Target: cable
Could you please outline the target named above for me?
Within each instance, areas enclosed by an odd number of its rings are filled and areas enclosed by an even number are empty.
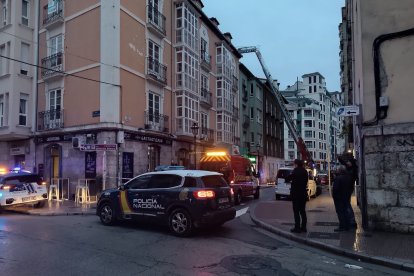
[[[46,70],[54,72],[63,74],[66,76],[70,76],[82,79],[99,83],[111,85],[119,87],[121,87],[121,85],[97,80],[84,77],[73,74],[58,70],[56,70],[38,65],[37,65],[20,60],[5,56],[1,55],[0,56],[0,57],[11,60],[17,62],[35,67]]]
[[[34,44],[36,44],[40,46],[44,46],[48,49],[49,49],[57,51],[60,50],[53,47],[47,46],[47,44],[45,44],[33,41],[34,40],[27,39],[23,37],[9,33],[5,31],[0,30],[0,33],[4,33],[6,34],[22,40],[23,41],[30,42]],[[115,68],[120,69],[120,67],[115,65],[107,64],[103,62],[85,57],[70,53],[70,52],[65,50],[64,53],[68,55],[89,61],[97,63],[111,67]]]

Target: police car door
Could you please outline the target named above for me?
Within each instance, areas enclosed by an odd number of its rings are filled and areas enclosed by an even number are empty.
[[[144,205],[143,209],[143,202],[146,202],[146,199],[150,196],[148,188],[152,175],[143,175],[135,178],[126,184],[126,190],[121,192],[120,198],[121,208],[124,215],[132,215],[137,218],[147,215],[149,211]],[[127,194],[125,199],[124,194]],[[127,201],[127,204],[124,202]]]
[[[179,186],[181,185],[182,179],[180,176],[173,174],[154,174],[150,181],[149,186],[149,191],[148,195],[150,195],[147,199],[146,203],[148,210],[148,215],[155,216],[160,216],[165,215],[166,210],[170,204],[177,200],[181,190],[180,190]]]

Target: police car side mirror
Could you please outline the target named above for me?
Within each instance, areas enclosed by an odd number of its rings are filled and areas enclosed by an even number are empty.
[[[122,184],[119,186],[119,190],[124,191],[125,190],[125,186],[126,185]]]

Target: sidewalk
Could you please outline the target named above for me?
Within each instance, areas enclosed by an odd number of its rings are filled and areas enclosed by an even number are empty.
[[[365,232],[361,226],[361,216],[358,208],[355,203],[355,198],[353,198],[353,207],[358,225],[358,229],[350,231],[337,233],[333,231],[338,226],[338,222],[332,199],[325,189],[321,195],[315,199],[311,199],[307,204],[307,219],[308,217],[307,233],[294,234],[289,231],[294,225],[292,206],[290,200],[267,201],[259,202],[250,213],[252,220],[260,226],[270,231],[286,238],[335,253],[363,261],[387,266],[407,271],[414,272],[414,235],[380,232]]]
[[[75,204],[75,202],[70,200],[58,201],[53,200],[51,201],[47,201],[46,205],[42,208],[34,208],[30,206],[23,206],[11,207],[5,210],[8,211],[20,213],[31,215],[46,216],[57,216],[80,215],[96,215],[96,203],[86,204]]]

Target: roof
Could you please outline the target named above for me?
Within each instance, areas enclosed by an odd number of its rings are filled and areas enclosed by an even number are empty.
[[[188,176],[199,177],[213,175],[222,175],[222,174],[215,172],[200,170],[171,170],[167,171],[152,172],[146,173],[142,175],[151,174],[173,174],[178,175],[182,177]]]
[[[313,72],[315,73],[310,73],[302,75],[302,79],[303,78],[310,76],[318,75],[322,77],[323,79],[324,77],[321,73],[317,72]]]

